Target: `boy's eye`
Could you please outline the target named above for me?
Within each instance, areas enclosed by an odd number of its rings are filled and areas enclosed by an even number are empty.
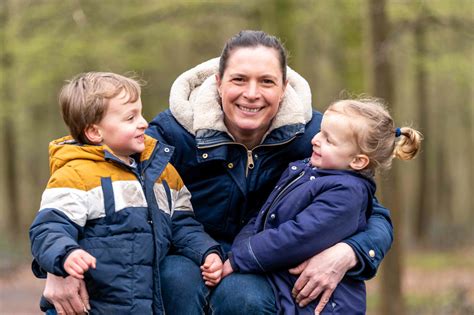
[[[132,116],[134,115],[130,116],[126,119],[129,120],[133,120],[134,116]]]

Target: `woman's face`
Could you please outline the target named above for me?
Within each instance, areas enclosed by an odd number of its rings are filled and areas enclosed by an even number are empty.
[[[250,137],[255,139],[259,142],[269,127],[279,108],[279,103],[283,97],[286,85],[282,78],[282,72],[277,51],[274,49],[262,46],[237,48],[231,52],[222,78],[217,76],[218,91],[221,96],[226,125],[229,131],[237,140]]]

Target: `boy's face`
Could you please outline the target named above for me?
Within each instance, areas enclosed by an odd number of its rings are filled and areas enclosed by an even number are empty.
[[[323,169],[352,169],[352,165],[351,165],[359,151],[355,141],[348,116],[331,111],[326,111],[321,122],[321,131],[313,137],[311,142],[313,146],[313,151],[310,162],[313,166]]]
[[[127,164],[130,162],[130,155],[143,152],[145,148],[144,135],[145,130],[149,125],[142,115],[142,105],[140,97],[133,103],[127,102],[129,96],[123,91],[114,98],[110,99],[105,115],[102,119],[96,126],[102,139],[101,144],[105,144],[111,148],[114,154]]]

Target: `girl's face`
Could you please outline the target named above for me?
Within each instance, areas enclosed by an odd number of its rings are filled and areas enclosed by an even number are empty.
[[[218,90],[222,100],[222,106],[224,114],[224,121],[229,131],[237,140],[249,137],[260,140],[268,129],[279,108],[280,101],[283,97],[286,85],[282,78],[282,72],[278,56],[278,52],[274,49],[262,46],[236,48],[230,55],[222,78],[217,76]]]
[[[350,118],[346,115],[332,111],[326,111],[322,119],[320,132],[314,136],[311,142],[313,147],[313,151],[310,162],[313,166],[323,169],[358,169],[357,160],[361,156],[353,134]]]

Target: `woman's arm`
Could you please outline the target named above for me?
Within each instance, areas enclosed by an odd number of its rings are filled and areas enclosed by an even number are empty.
[[[348,271],[348,275],[355,279],[362,280],[367,280],[374,277],[383,258],[390,248],[393,241],[393,227],[391,222],[389,210],[380,205],[374,197],[373,204],[373,208],[372,213],[368,221],[367,228],[363,231],[352,236],[344,241],[346,243],[351,246],[357,256],[358,264],[356,267]]]
[[[337,244],[314,256],[299,266],[290,270],[290,272],[296,275],[300,274],[293,288],[293,295],[295,299],[301,306],[305,306],[321,295],[320,302],[315,311],[322,311],[332,293],[345,274],[355,277],[357,279],[367,279],[374,276],[381,261],[390,248],[393,241],[393,228],[388,209],[383,207],[374,199],[372,212],[365,230],[356,234],[342,242]]]

